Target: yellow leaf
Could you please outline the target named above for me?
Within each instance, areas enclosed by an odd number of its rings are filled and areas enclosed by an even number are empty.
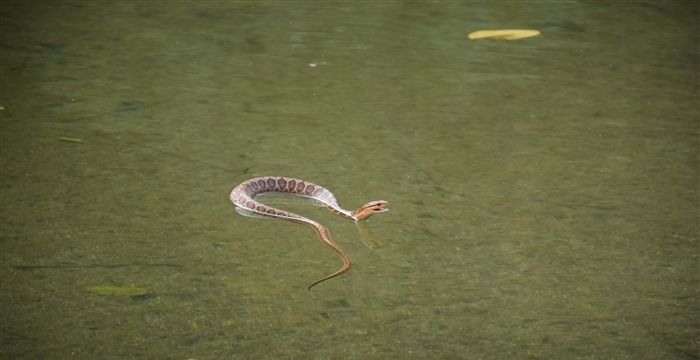
[[[537,30],[525,29],[505,29],[501,30],[482,30],[473,32],[467,35],[470,40],[489,39],[516,40],[540,35],[540,32]]]

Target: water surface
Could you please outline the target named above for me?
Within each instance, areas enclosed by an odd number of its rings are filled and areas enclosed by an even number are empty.
[[[2,358],[157,359],[691,359],[700,357],[699,225],[698,19],[700,7],[695,2],[382,2],[378,3],[266,2],[4,2],[0,6],[0,199],[1,289],[0,354]],[[375,251],[362,244],[355,225],[320,209],[286,200],[277,205],[323,222],[355,262],[350,272],[307,291],[305,286],[339,267],[340,261],[307,229],[294,223],[241,217],[227,201],[227,194],[237,183],[260,174],[303,178],[331,189],[350,210],[370,200],[388,199],[392,211],[372,218],[365,228],[383,246]],[[471,30],[532,27],[543,33],[538,37],[517,41],[468,41]],[[125,289],[126,294],[100,294],[88,289],[110,286]],[[149,290],[147,294],[129,295],[133,288]]]

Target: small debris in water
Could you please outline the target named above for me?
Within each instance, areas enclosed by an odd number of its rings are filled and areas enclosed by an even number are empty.
[[[78,138],[69,137],[61,136],[62,137],[58,137],[58,139],[59,141],[77,143],[83,143],[83,140]]]
[[[149,289],[128,286],[128,287],[123,286],[107,285],[100,285],[98,286],[94,286],[86,287],[85,290],[99,295],[106,296],[132,296],[130,297],[146,295],[150,293]]]
[[[470,40],[490,39],[503,40],[515,40],[527,38],[537,36],[541,34],[539,30],[525,29],[504,29],[500,30],[482,30],[473,32],[467,35]]]

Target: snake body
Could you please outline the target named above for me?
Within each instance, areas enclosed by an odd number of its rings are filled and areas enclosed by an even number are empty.
[[[238,209],[262,216],[287,220],[309,226],[315,231],[321,241],[341,257],[343,264],[339,270],[309,285],[308,290],[320,283],[345,273],[350,269],[352,262],[350,258],[333,240],[329,231],[326,227],[315,221],[294,213],[274,208],[256,201],[255,196],[259,194],[271,192],[287,193],[314,199],[336,215],[357,221],[366,219],[374,214],[388,211],[387,202],[383,200],[373,201],[366,204],[354,211],[343,209],[339,204],[332,192],[325,188],[307,181],[287,177],[268,176],[250,179],[238,185],[231,191],[229,199]]]

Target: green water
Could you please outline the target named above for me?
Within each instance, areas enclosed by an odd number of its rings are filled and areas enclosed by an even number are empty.
[[[387,2],[50,2],[3,1],[0,5],[0,295],[0,358],[11,359],[695,359],[700,358],[700,133],[698,87],[700,4],[691,1]],[[382,246],[374,251],[362,243],[354,224],[320,209],[288,201],[278,205],[323,222],[355,263],[350,272],[307,291],[308,284],[338,269],[341,261],[306,228],[295,223],[239,216],[227,200],[228,192],[241,181],[261,174],[297,177],[326,186],[349,210],[376,198],[389,200],[391,212],[373,217],[364,227]],[[543,32],[538,37],[516,41],[470,41],[465,36],[473,30],[529,27]]]

